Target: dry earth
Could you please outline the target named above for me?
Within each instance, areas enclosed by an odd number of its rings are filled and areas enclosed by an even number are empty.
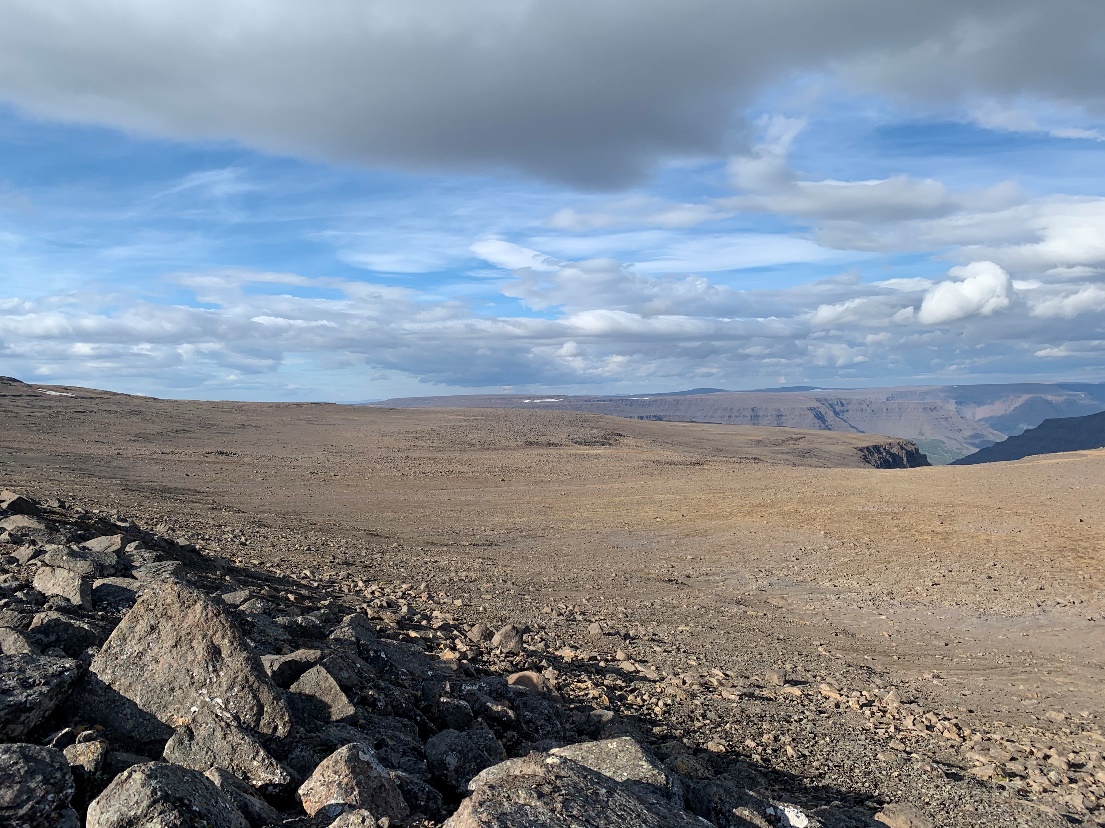
[[[859,804],[917,798],[940,825],[1019,824],[1105,824],[1102,716],[1105,712],[1105,450],[1052,455],[1006,464],[890,470],[865,468],[855,452],[870,436],[632,421],[574,413],[482,410],[397,410],[308,405],[173,402],[72,389],[1,384],[0,389],[0,477],[7,486],[119,511],[243,563],[330,582],[407,580],[448,599],[457,618],[551,630],[565,642],[681,676],[687,699],[657,706],[648,722],[660,737],[691,740]],[[968,806],[974,789],[997,797],[1007,811],[985,820]],[[879,700],[891,688],[918,713],[907,720]],[[589,639],[588,627],[597,620],[623,635]],[[915,781],[927,775],[941,783],[928,790]]]

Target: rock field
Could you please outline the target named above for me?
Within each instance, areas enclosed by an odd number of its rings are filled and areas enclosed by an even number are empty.
[[[723,430],[644,422],[611,437],[606,420],[582,415],[352,410],[329,406],[168,403],[65,389],[74,397],[0,399],[0,612],[0,826],[475,826],[798,825],[931,827],[1105,825],[1105,736],[1102,732],[1102,454],[994,466],[879,471],[853,464],[853,453],[778,429],[726,453]]]

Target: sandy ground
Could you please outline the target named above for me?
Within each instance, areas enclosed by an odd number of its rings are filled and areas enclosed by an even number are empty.
[[[898,685],[927,705],[980,722],[1072,734],[1100,730],[1105,705],[1105,451],[1081,452],[985,466],[876,470],[857,463],[855,448],[866,436],[632,421],[570,413],[479,410],[388,410],[320,405],[263,405],[167,402],[64,389],[71,397],[36,393],[31,386],[0,388],[0,478],[6,486],[53,494],[179,528],[206,547],[240,559],[342,579],[396,577],[428,582],[458,597],[458,612],[510,620],[537,617],[553,608],[592,602],[634,624],[663,622],[683,637],[678,657],[751,676],[776,668]]]

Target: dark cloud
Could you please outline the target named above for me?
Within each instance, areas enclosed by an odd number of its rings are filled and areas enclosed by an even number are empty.
[[[899,4],[876,0],[685,0],[676,4],[665,0],[471,0],[329,0],[310,4],[295,0],[160,0],[155,4],[136,0],[4,0],[0,33],[0,97],[40,115],[98,123],[181,138],[230,138],[260,149],[339,161],[417,169],[512,170],[595,189],[628,184],[665,157],[719,153],[734,133],[734,115],[767,85],[801,71],[830,71],[888,93],[954,102],[973,94],[1030,95],[1105,112],[1105,53],[1097,45],[1105,24],[1105,5],[1096,0],[932,0]]]

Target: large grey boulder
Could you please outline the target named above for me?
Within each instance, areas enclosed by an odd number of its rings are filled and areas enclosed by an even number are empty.
[[[176,730],[165,746],[163,757],[166,761],[202,772],[215,768],[223,769],[263,791],[276,794],[292,783],[291,774],[269,754],[257,739],[224,717],[205,709],[198,712],[192,721]]]
[[[409,809],[395,782],[377,759],[373,750],[364,744],[349,744],[339,749],[322,761],[298,791],[299,798],[307,815],[314,816],[319,813],[327,817],[334,817],[349,810],[362,809],[368,810],[378,818],[388,817],[392,820],[402,820],[409,816]]]
[[[667,797],[674,803],[682,805],[684,796],[682,786],[677,777],[669,773],[631,737],[619,737],[598,741],[580,743],[554,749],[549,754],[572,760],[618,782],[636,783],[649,786],[657,793]]]
[[[148,763],[134,766],[122,772],[89,806],[85,828],[249,828],[248,823],[229,798],[202,774],[190,769],[166,763]]]
[[[147,587],[133,608],[126,614],[92,662],[84,700],[88,714],[125,738],[147,742],[170,737],[173,729],[190,723],[197,711],[207,708],[235,718],[242,726],[260,733],[281,736],[288,734],[291,724],[287,705],[223,606],[191,587],[168,580]]]
[[[67,697],[85,669],[74,660],[27,654],[0,656],[0,739],[13,740],[21,738],[42,721]]]
[[[630,787],[565,758],[543,754],[533,754],[523,759],[510,761],[509,773],[488,775],[450,819],[444,823],[444,828],[704,828],[708,823],[686,812],[665,797],[651,792],[643,786]]]
[[[0,744],[0,825],[16,828],[56,828],[77,824],[76,814],[69,808],[69,801],[75,791],[74,781],[67,761],[61,752],[53,748],[27,744]]]

